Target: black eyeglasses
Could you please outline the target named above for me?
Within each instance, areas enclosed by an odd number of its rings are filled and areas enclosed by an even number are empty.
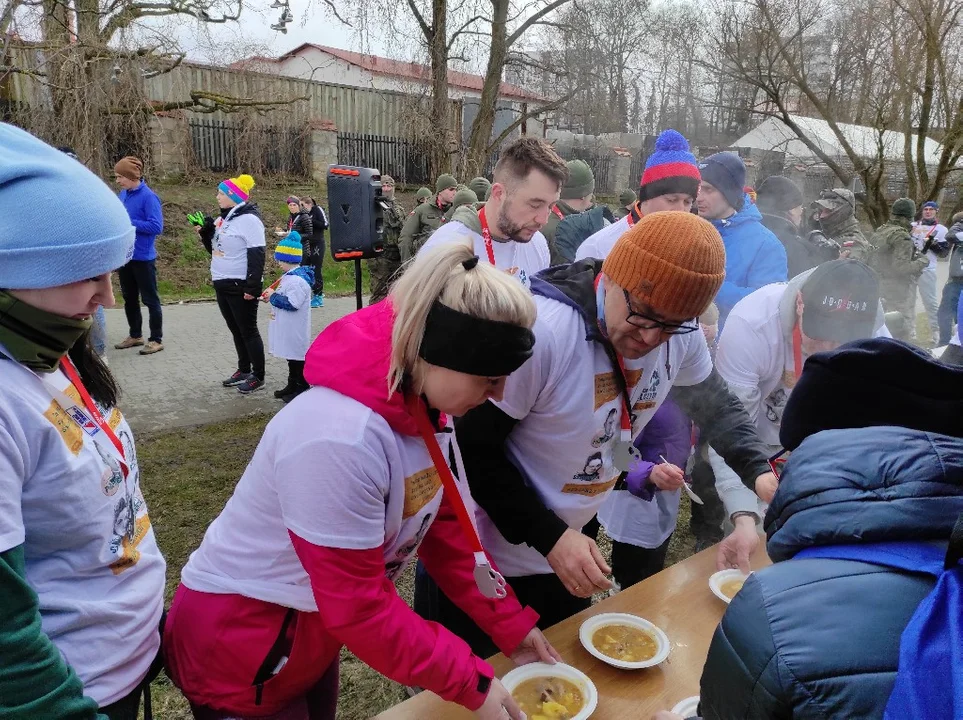
[[[623,288],[628,311],[626,321],[638,329],[645,330],[659,329],[661,333],[668,335],[682,335],[694,332],[700,329],[698,318],[683,324],[667,323],[632,309],[629,292]]]

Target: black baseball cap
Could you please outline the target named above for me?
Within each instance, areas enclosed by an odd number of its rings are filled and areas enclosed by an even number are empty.
[[[875,272],[862,262],[852,259],[840,259],[823,263],[815,268],[800,289],[804,305],[802,317],[802,332],[814,339],[844,343],[858,339],[871,337],[874,333],[879,303],[879,281]]]

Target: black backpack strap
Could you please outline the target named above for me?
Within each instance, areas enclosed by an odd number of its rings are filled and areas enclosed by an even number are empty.
[[[963,513],[961,513],[951,533],[948,547],[944,564],[944,569],[948,570],[955,567],[963,558]]]

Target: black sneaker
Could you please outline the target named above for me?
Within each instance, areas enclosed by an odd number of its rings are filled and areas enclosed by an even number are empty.
[[[295,391],[294,387],[290,383],[283,388],[273,392],[274,397],[278,399],[284,399],[287,395],[291,394]]]
[[[250,394],[264,387],[264,380],[258,378],[252,374],[247,377],[238,387],[238,391],[242,394]]]
[[[222,387],[233,387],[238,386],[245,382],[252,375],[249,373],[244,373],[239,370],[234,372],[231,376],[222,382]]]

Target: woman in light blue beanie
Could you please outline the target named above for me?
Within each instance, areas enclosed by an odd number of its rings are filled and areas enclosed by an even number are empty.
[[[135,233],[125,209],[109,187],[80,163],[21,130],[0,123],[0,599],[0,717],[134,720],[160,646],[158,626],[163,608],[165,564],[156,543],[139,482],[139,471],[131,429],[116,405],[119,388],[89,342],[92,317],[98,306],[114,306],[110,274],[131,259]],[[53,198],[69,222],[38,227],[31,209]]]

